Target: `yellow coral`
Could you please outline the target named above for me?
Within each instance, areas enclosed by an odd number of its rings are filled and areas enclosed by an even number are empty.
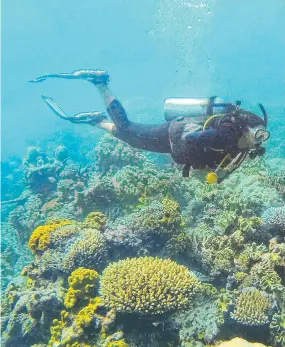
[[[50,330],[51,332],[51,337],[48,345],[51,346],[52,346],[55,344],[59,344],[61,340],[62,331],[66,325],[66,321],[69,315],[67,311],[63,310],[61,313],[61,320],[57,319],[54,319],[53,321],[53,325]]]
[[[139,258],[129,258],[109,265],[104,271],[101,280],[101,292],[103,297],[103,301],[107,306],[123,312],[135,312],[143,314],[157,314],[186,307],[190,302],[193,295],[198,291],[202,290],[201,283],[195,275],[185,267],[180,265],[169,259],[162,259],[151,257],[141,257]]]
[[[127,347],[131,346],[127,343],[122,339],[123,340],[113,341],[109,342],[106,347]]]
[[[218,347],[266,347],[266,346],[260,343],[251,343],[241,338],[235,338],[229,341],[226,341],[218,345]]]
[[[94,290],[96,289],[99,277],[99,274],[94,270],[90,269],[86,269],[81,267],[72,272],[71,276],[69,276],[68,280],[70,287],[65,297],[65,305],[67,308],[71,308],[76,305],[76,304],[79,299],[86,300],[90,298],[94,294]]]
[[[97,297],[93,299],[90,299],[89,304],[81,310],[79,312],[76,316],[75,320],[76,326],[80,329],[81,329],[90,325],[94,317],[95,313],[98,309],[99,307],[103,306],[102,301],[100,297]]]
[[[69,220],[65,220],[61,221],[53,221],[46,225],[37,227],[32,234],[29,240],[29,246],[33,253],[44,252],[49,246],[51,242],[51,238],[50,234],[58,228],[69,224],[72,224],[73,222]]]

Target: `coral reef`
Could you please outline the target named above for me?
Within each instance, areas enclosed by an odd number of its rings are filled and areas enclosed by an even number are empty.
[[[283,347],[285,342],[284,318],[285,306],[284,177],[284,162],[258,158],[243,165],[220,184],[206,184],[207,172],[193,171],[189,179],[181,178],[181,168],[136,150],[109,135],[103,136],[94,150],[92,143],[80,144],[74,135],[67,133],[45,145],[43,141],[29,148],[21,166],[21,160],[4,167],[7,186],[2,212],[5,222],[2,227],[2,274],[3,278],[2,343],[4,347],[20,345],[24,347],[62,346],[133,347],[207,347],[221,343],[233,345],[237,343],[249,344],[244,340],[235,340],[236,336],[273,347]]]

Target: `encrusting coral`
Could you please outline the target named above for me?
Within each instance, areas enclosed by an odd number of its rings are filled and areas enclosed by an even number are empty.
[[[49,246],[51,242],[51,238],[50,234],[58,228],[72,223],[72,221],[68,220],[65,220],[61,221],[52,221],[43,226],[38,226],[32,234],[29,241],[29,246],[33,253],[40,253],[46,250]]]
[[[191,301],[193,295],[201,290],[201,283],[195,275],[185,267],[177,264],[169,259],[163,259],[151,257],[142,257],[138,258],[130,258],[110,264],[103,272],[100,282],[100,288],[104,304],[108,307],[113,308],[120,312],[147,314],[161,314],[170,311],[187,307]]]
[[[86,269],[81,267],[72,272],[71,276],[68,277],[69,288],[64,301],[66,307],[71,308],[76,305],[79,299],[83,300],[87,300],[95,294],[97,285],[98,285],[99,275],[95,270],[90,269]]]

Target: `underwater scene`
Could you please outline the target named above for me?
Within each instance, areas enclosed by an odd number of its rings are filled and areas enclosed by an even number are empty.
[[[285,0],[256,0],[246,1],[224,0],[60,0],[2,0],[2,9],[1,272],[1,347],[285,347],[285,14]]]

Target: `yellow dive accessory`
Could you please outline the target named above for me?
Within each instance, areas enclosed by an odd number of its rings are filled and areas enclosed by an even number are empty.
[[[217,168],[214,172],[209,172],[206,177],[206,183],[210,184],[214,184],[218,182],[218,174],[216,174],[220,171],[227,160],[231,160],[232,159],[230,154],[227,154],[221,162]]]
[[[214,172],[209,172],[206,177],[206,183],[210,184],[214,184],[217,183],[218,179],[218,175]]]

